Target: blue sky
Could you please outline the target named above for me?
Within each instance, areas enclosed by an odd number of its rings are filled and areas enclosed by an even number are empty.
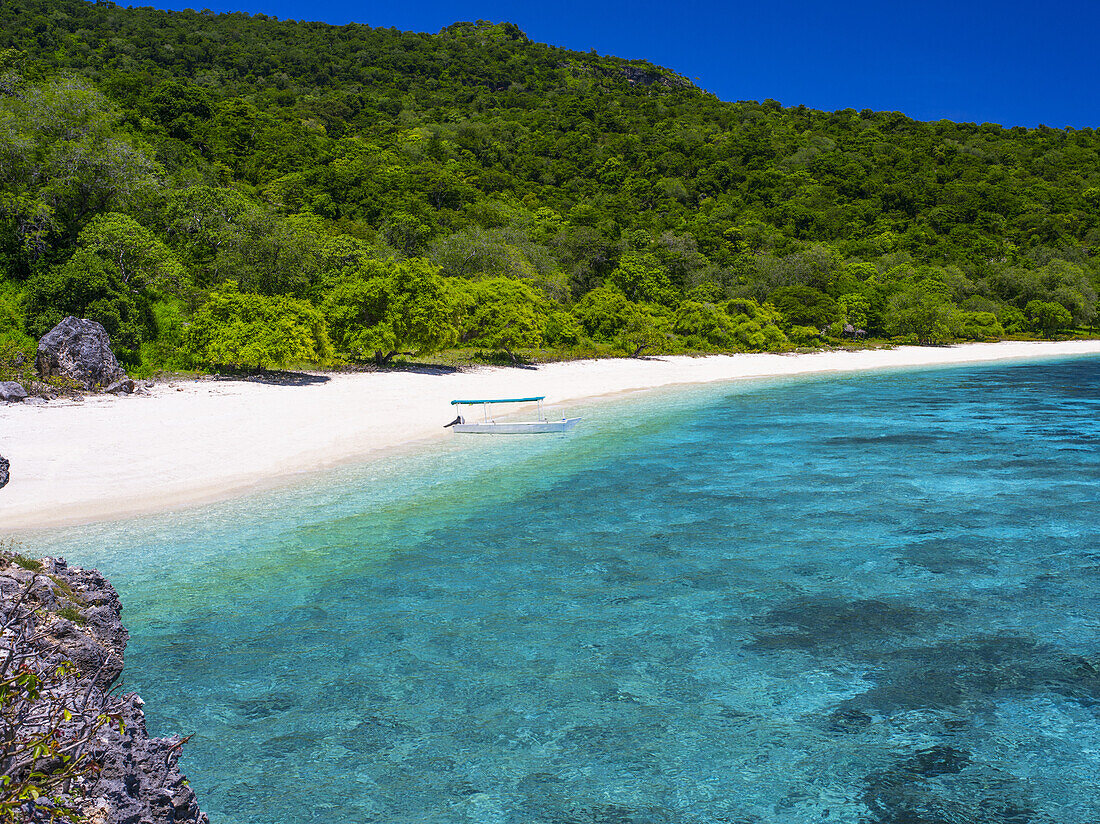
[[[283,19],[316,20],[435,32],[457,20],[514,21],[534,40],[580,50],[648,60],[679,72],[724,100],[775,98],[785,105],[802,105],[828,110],[846,108],[900,111],[922,120],[946,119],[1018,125],[1100,127],[1100,1],[1084,0],[1061,2],[958,0],[815,2],[808,0],[764,0],[724,2],[717,0],[671,0],[667,2],[605,0],[516,3],[503,0],[426,0],[403,3],[337,0],[146,0],[161,8],[195,8],[268,14]]]

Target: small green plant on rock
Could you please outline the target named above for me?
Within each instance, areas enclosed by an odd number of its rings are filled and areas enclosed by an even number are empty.
[[[35,599],[42,577],[34,573],[14,591],[4,591],[0,600],[0,632],[5,642],[0,654],[0,823],[27,824],[85,821],[80,805],[87,785],[100,768],[91,752],[94,741],[106,726],[123,729],[120,699],[95,687],[98,674],[88,676],[75,670],[70,662],[59,660],[43,650],[40,630],[44,609]],[[9,546],[0,548],[0,566],[17,567],[36,573],[43,565],[15,553]],[[54,613],[73,620],[82,620],[76,607],[68,605]],[[4,578],[3,585],[15,584],[19,575]]]
[[[85,619],[77,608],[73,606],[66,606],[57,610],[56,614],[61,617],[74,623],[81,625],[86,623]]]

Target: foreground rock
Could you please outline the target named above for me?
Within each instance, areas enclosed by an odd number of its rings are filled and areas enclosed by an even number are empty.
[[[43,378],[56,377],[69,378],[88,390],[109,386],[126,378],[126,374],[119,364],[110,346],[110,340],[104,327],[96,321],[71,317],[66,318],[39,340],[35,365]]]
[[[135,382],[131,379],[125,378],[115,382],[106,387],[105,392],[118,395],[125,394],[132,394],[135,390]]]
[[[61,784],[20,807],[22,821],[49,821],[52,803],[70,804],[81,812],[81,819],[103,824],[209,824],[177,765],[183,742],[181,738],[148,738],[140,697],[135,694],[116,696],[110,690],[121,674],[128,633],[120,622],[121,604],[114,588],[96,571],[70,567],[61,558],[32,561],[0,551],[0,621],[6,628],[0,642],[0,658],[10,656],[16,668],[24,666],[50,682],[49,697],[33,703],[40,712],[26,716],[44,718],[43,704],[48,702],[55,718],[68,709],[72,720],[55,724],[55,738],[67,747],[69,742],[85,742],[77,751],[85,760],[70,784]],[[0,740],[0,756],[16,783],[25,779],[32,769],[58,770],[57,762],[41,761],[19,767],[10,742]],[[23,720],[13,736],[25,739],[44,734],[44,723]],[[69,661],[73,667],[58,677],[57,667]],[[110,715],[109,724],[95,720]]]
[[[6,486],[10,478],[9,469],[10,471],[10,464],[8,460],[0,455],[0,488]]]
[[[18,383],[13,381],[2,381],[0,384],[0,402],[21,402],[27,398],[28,394],[24,387]]]

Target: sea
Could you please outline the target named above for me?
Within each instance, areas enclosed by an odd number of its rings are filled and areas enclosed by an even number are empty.
[[[25,537],[23,550],[100,568],[119,589],[131,638],[121,690],[142,694],[152,735],[193,734],[180,764],[214,824],[459,824],[934,824],[1096,824],[1100,808],[1100,357],[750,381],[664,390],[585,404],[577,431],[551,436],[457,436],[417,451],[308,478],[294,486],[202,508]]]

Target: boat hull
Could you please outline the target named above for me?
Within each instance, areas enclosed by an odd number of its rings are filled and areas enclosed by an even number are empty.
[[[503,422],[484,421],[455,424],[452,429],[457,433],[486,434],[535,434],[565,432],[573,428],[581,419],[577,417],[553,421]]]

